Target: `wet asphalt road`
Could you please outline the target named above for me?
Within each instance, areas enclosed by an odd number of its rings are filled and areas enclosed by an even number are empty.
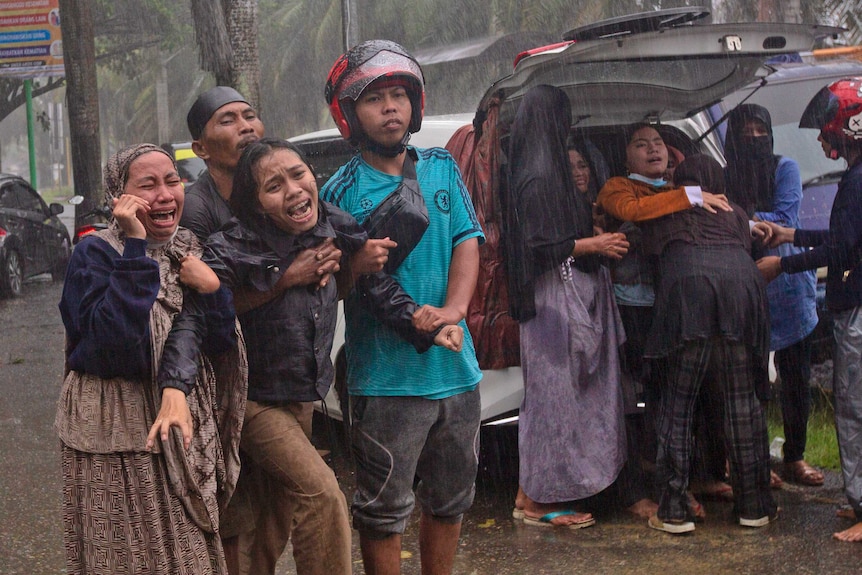
[[[747,530],[732,524],[730,503],[705,502],[708,518],[692,535],[673,537],[647,528],[644,520],[635,520],[608,501],[594,503],[597,526],[575,532],[528,527],[514,523],[510,516],[515,487],[512,470],[511,435],[503,439],[485,434],[486,451],[502,453],[503,471],[489,457],[480,478],[476,505],[466,517],[455,569],[456,574],[501,575],[578,573],[583,574],[622,574],[665,573],[673,575],[728,573],[741,574],[805,574],[836,575],[862,572],[862,545],[833,541],[830,534],[851,524],[834,516],[837,506],[844,502],[838,475],[830,472],[825,488],[809,488],[790,485],[775,493],[783,513],[777,522],[762,529]],[[56,574],[65,573],[60,513],[60,477],[58,443],[51,426],[63,368],[63,332],[57,309],[61,286],[46,280],[26,283],[23,298],[0,301],[0,524],[0,574]],[[348,495],[352,492],[353,477],[339,440],[322,425],[317,428],[321,447],[332,448],[332,462]],[[407,575],[420,573],[415,516],[405,537],[403,572]],[[294,573],[288,552],[277,567],[279,575]],[[362,573],[357,541],[354,543],[355,573]]]

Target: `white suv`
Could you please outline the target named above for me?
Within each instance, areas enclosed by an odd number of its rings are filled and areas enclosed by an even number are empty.
[[[420,147],[443,146],[458,127],[476,123],[474,144],[485,134],[495,134],[484,150],[499,155],[496,167],[504,165],[509,127],[524,94],[535,85],[550,84],[566,90],[572,106],[573,132],[589,138],[605,156],[613,175],[623,174],[623,151],[622,128],[637,121],[655,124],[667,142],[687,155],[696,152],[708,153],[724,163],[718,135],[711,132],[712,121],[704,110],[753,80],[762,70],[763,61],[775,55],[810,50],[816,38],[842,32],[837,28],[807,25],[753,23],[731,24],[700,24],[709,13],[701,9],[683,8],[660,11],[604,21],[568,32],[561,43],[529,51],[516,58],[513,73],[495,82],[481,99],[476,116],[427,117],[410,142]],[[518,410],[524,394],[520,366],[512,365],[498,369],[484,369],[480,387],[483,424],[516,423]],[[333,129],[293,138],[310,153],[310,160],[325,179],[353,153]],[[342,410],[337,395],[344,395],[346,367],[342,347],[344,343],[343,321],[340,317],[332,356],[336,366],[336,382],[321,408],[334,418],[341,419]],[[496,337],[486,353],[500,352],[499,346],[513,345],[508,357],[517,357],[517,341],[506,341],[493,331],[505,322],[495,321],[509,313],[496,300],[480,297],[480,317],[487,318],[482,331]],[[497,238],[490,238],[480,251],[480,265],[499,267]],[[462,147],[456,155],[465,169],[475,149]],[[479,354],[480,365],[490,365],[489,358]],[[486,189],[495,198],[499,191],[491,186]],[[499,214],[487,214],[482,226]],[[494,174],[490,182],[500,182],[499,174]],[[470,189],[476,203],[479,191]]]

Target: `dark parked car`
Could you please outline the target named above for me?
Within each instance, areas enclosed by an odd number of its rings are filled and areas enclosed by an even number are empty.
[[[49,207],[34,189],[21,177],[0,173],[0,295],[7,297],[21,296],[24,279],[49,272],[56,281],[62,279],[71,253],[71,241],[66,227],[57,217],[65,208],[60,204],[52,203]]]
[[[171,153],[177,165],[178,173],[185,186],[197,180],[206,169],[205,162],[193,152],[191,142],[184,142],[182,143],[168,143],[162,144],[162,148]]]

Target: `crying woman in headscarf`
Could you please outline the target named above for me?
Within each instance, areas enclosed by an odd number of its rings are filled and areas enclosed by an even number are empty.
[[[229,292],[198,257],[202,250],[192,232],[178,227],[185,195],[172,157],[154,144],[141,144],[121,150],[109,158],[104,172],[106,191],[114,211],[110,228],[84,238],[75,248],[67,269],[60,309],[67,336],[66,371],[54,425],[61,440],[64,536],[68,573],[129,573],[128,557],[140,557],[156,575],[227,574],[219,533],[219,514],[230,497],[239,471],[239,433],[244,413],[247,383],[244,348],[238,334]],[[187,371],[160,370],[177,342],[168,336],[182,322],[182,332],[198,334],[198,342],[191,342],[192,360]],[[103,529],[90,528],[98,519]]]

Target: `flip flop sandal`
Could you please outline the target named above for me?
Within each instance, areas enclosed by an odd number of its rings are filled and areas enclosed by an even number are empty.
[[[525,511],[521,508],[514,507],[512,513],[512,517],[514,520],[521,521],[524,519],[525,515]]]
[[[594,525],[596,523],[595,519],[591,517],[582,521],[577,522],[570,524],[561,525],[550,523],[554,519],[563,516],[576,516],[585,514],[573,510],[568,509],[552,512],[538,518],[531,517],[525,514],[523,517],[523,524],[537,527],[566,528],[576,530]]]

